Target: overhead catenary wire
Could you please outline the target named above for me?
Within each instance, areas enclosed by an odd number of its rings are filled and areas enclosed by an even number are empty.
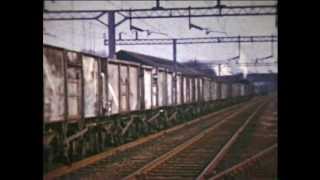
[[[146,24],[145,25],[157,30],[159,32],[161,32],[161,30],[148,23],[144,20],[143,19],[139,19],[139,22],[144,23],[142,24]],[[119,6],[116,6],[112,1],[108,1],[108,3],[109,3],[114,7],[118,9],[119,9]],[[123,9],[123,5],[121,2],[121,6],[120,9]]]
[[[55,26],[51,28],[47,31],[50,32],[56,30],[57,32],[57,30],[61,33],[59,34],[67,35],[73,33],[74,36],[78,37],[82,37],[88,34],[89,33],[78,31],[71,32],[71,30],[70,32],[71,26],[70,28],[66,27],[63,27]],[[102,38],[101,37],[101,34],[99,33],[94,33],[96,34],[92,37],[98,39]]]
[[[144,20],[142,19],[137,20],[147,26],[151,27],[151,29],[154,29],[152,30],[156,29],[156,31],[161,32],[159,29],[148,23]],[[165,54],[170,54],[172,53],[168,53],[168,52],[168,48],[166,47],[157,47],[159,48],[163,51],[161,52],[167,52],[167,53],[162,53]],[[115,4],[110,1],[107,2],[111,4],[111,6],[112,6],[119,9],[119,7],[115,5]],[[123,9],[122,5],[121,8],[122,9]],[[172,37],[168,35],[168,36],[172,38]],[[148,29],[150,29],[149,27]]]
[[[91,29],[90,27],[89,32],[90,39],[89,37],[90,43],[90,48],[92,49],[96,49],[95,44],[96,46],[96,40],[97,40],[94,35],[96,33],[96,29]],[[158,31],[158,28],[156,28],[152,25],[151,25],[145,21],[141,19],[139,19],[139,23],[140,22],[147,26],[152,28],[153,29],[157,29]],[[74,27],[75,29],[73,22],[72,24],[72,34],[75,36],[72,36],[72,42],[75,43],[74,41],[75,39],[74,37],[78,36],[80,34],[74,33]],[[217,19],[219,22],[217,24],[221,25],[220,22],[220,18],[217,18]],[[121,2],[121,9],[123,9],[123,2]],[[109,1],[107,1],[111,3],[109,4],[114,4],[113,2]],[[225,22],[224,20],[228,19],[227,18],[222,21],[221,22]],[[208,4],[208,3],[204,1],[204,3]],[[107,28],[104,28],[105,32]],[[256,49],[256,47],[252,47],[255,49]],[[169,49],[165,48],[163,48],[167,50]],[[170,4],[173,2],[169,2]],[[88,26],[91,26],[91,22],[90,25]],[[224,25],[223,30],[225,27]],[[211,1],[214,2],[216,1]],[[242,26],[241,28],[243,29]],[[167,53],[170,54],[172,53]]]

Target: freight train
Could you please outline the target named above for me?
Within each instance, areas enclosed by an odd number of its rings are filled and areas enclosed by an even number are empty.
[[[45,171],[53,168],[62,163],[72,162],[102,151],[109,147],[119,145],[189,120],[212,111],[249,99],[252,95],[252,85],[246,82],[228,81],[222,81],[209,74],[204,73],[178,63],[174,65],[172,61],[127,51],[119,51],[116,59],[110,59],[80,52],[73,51],[47,45],[43,45],[43,70],[44,106],[43,123],[44,127]]]

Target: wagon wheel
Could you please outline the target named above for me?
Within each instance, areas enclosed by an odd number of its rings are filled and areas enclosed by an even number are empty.
[[[53,129],[49,129],[48,132],[49,135],[47,136],[44,135],[43,143],[44,147],[43,152],[44,157],[43,158],[45,163],[44,166],[46,172],[52,165],[54,157],[54,153],[55,153],[53,148],[50,148],[56,144],[57,138],[55,134],[56,133],[51,130]]]
[[[101,151],[102,149],[102,137],[101,128],[96,128],[95,139],[95,149],[97,153]]]
[[[101,152],[103,149],[103,135],[104,131],[102,127],[101,126],[97,126],[96,128],[95,141],[96,145],[95,143],[95,148],[97,153]]]
[[[60,142],[60,146],[62,150],[63,156],[65,160],[65,163],[70,163],[71,159],[70,158],[70,154],[69,149],[70,151],[70,145],[67,143],[66,145],[65,140],[67,139],[68,135],[68,122],[64,121],[66,122],[62,123],[62,127],[61,125],[62,131],[62,141]]]
[[[121,143],[121,139],[120,135],[121,131],[121,127],[120,123],[116,120],[114,120],[113,123],[112,129],[111,129],[113,141],[112,144],[116,145],[120,145]]]
[[[100,146],[101,150],[104,150],[106,146],[106,140],[107,134],[108,133],[104,132],[103,128],[100,132],[101,141],[100,145],[101,143],[101,148]]]
[[[85,127],[85,120],[86,119],[82,118],[78,121],[78,128],[79,130],[83,130]]]

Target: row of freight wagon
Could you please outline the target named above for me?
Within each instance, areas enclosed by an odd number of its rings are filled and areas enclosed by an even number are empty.
[[[44,45],[43,50],[44,99],[44,123],[53,123],[67,120],[73,122],[82,119],[114,115],[160,108],[164,107],[203,102],[214,101],[220,99],[226,99],[232,97],[247,96],[252,92],[250,84],[238,82],[226,82],[217,80],[213,77],[207,76],[203,74],[186,67],[183,72],[176,71],[176,74],[172,69],[168,69],[161,67],[149,66],[144,64],[122,60],[111,60],[83,53],[67,50],[60,48]],[[186,69],[190,69],[190,71],[185,71]]]

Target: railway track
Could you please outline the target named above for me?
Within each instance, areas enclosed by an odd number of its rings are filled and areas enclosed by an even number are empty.
[[[159,157],[123,179],[127,179],[125,180],[138,179],[144,180],[149,179],[155,180],[160,179],[196,179],[203,170],[209,167],[212,163],[215,164],[219,161],[225,152],[225,149],[228,149],[247,125],[261,110],[266,104],[266,99],[262,102],[260,102],[253,107],[247,109],[232,118],[227,118],[212,126],[191,139]],[[253,113],[251,111],[255,109]]]
[[[275,103],[269,103],[268,105],[258,118],[248,124],[246,131],[239,137],[237,142],[230,148],[228,152],[221,161],[215,168],[214,166],[214,171],[209,171],[205,172],[207,179],[222,179],[230,176],[227,174],[233,174],[232,177],[234,177],[234,174],[242,171],[246,171],[248,164],[252,167],[254,167],[254,164],[264,164],[261,160],[265,161],[265,155],[268,155],[268,159],[274,159],[275,154],[274,151],[277,147],[277,101],[272,101]],[[274,168],[272,174],[265,177],[274,176],[273,179],[276,177],[276,171]],[[268,167],[265,171],[268,172]]]
[[[82,165],[76,164],[71,167],[62,169],[52,173],[46,176],[45,179],[51,179],[59,177],[58,179],[120,179],[129,175],[153,160],[169,151],[175,147],[203,131],[213,125],[221,121],[221,119],[229,119],[236,116],[245,110],[254,107],[263,100],[258,98],[249,102],[239,104],[194,120],[162,132],[157,133],[150,138],[147,137],[145,142],[137,143],[128,148],[124,147],[120,147],[107,155],[102,156],[99,158],[96,157],[87,159]],[[201,121],[201,123],[197,122]],[[73,170],[69,170],[73,168]]]
[[[207,178],[208,180],[231,179],[236,179],[240,180],[245,179],[243,180],[250,179],[267,178],[274,179],[276,167],[277,155],[276,148],[277,150],[277,144],[275,144],[263,150],[249,158],[248,158],[241,162],[209,178]],[[271,172],[267,170],[267,172],[265,166],[269,166],[270,169],[270,167],[275,168]],[[273,164],[270,166],[270,162],[271,163]],[[274,176],[272,177],[269,176]]]

